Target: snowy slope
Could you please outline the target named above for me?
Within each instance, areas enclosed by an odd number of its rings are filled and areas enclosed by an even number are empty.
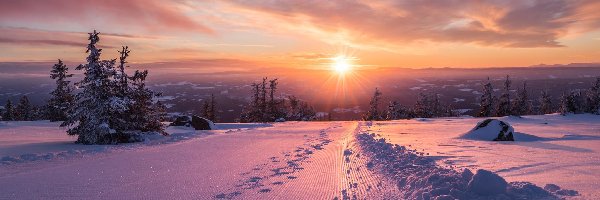
[[[362,133],[375,133],[392,143],[404,145],[410,158],[427,162],[432,159],[435,164],[426,169],[440,170],[469,168],[474,173],[479,169],[486,169],[499,174],[507,181],[528,181],[542,187],[551,182],[563,188],[576,190],[583,195],[568,198],[598,199],[600,195],[595,189],[599,187],[600,116],[584,115],[561,116],[557,115],[509,117],[500,119],[510,123],[517,132],[535,136],[539,139],[523,142],[493,142],[459,139],[461,135],[472,129],[482,118],[459,118],[404,120],[380,122],[290,122],[271,124],[217,124],[220,130],[196,131],[185,128],[169,128],[170,137],[151,137],[146,143],[100,146],[72,145],[75,138],[66,136],[55,122],[0,122],[0,199],[212,199],[216,198],[253,199],[331,199],[335,198],[398,199],[409,196],[404,188],[399,189],[395,177],[370,168],[376,156],[388,156],[368,151],[356,137]]]
[[[508,181],[528,181],[541,186],[551,183],[579,191],[584,199],[600,199],[600,134],[600,115],[562,115],[525,116],[521,118],[515,117],[504,117],[499,119],[509,122],[514,128],[516,133],[515,138],[526,137],[525,141],[505,142],[482,141],[465,139],[459,139],[463,134],[469,132],[482,118],[451,118],[423,120],[400,120],[388,122],[376,122],[371,129],[392,143],[406,146],[411,149],[415,149],[437,160],[441,165],[452,166],[459,168],[468,168],[474,171],[478,169],[487,169],[500,174]]]

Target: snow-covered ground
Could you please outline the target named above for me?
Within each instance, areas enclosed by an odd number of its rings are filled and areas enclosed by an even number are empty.
[[[594,115],[543,115],[541,116],[507,117],[497,118],[511,124],[515,130],[515,141],[522,137],[526,141],[506,142],[499,142],[458,139],[462,135],[473,128],[482,118],[453,118],[410,120],[403,120],[374,123],[371,129],[392,143],[405,146],[410,149],[414,149],[436,159],[440,165],[451,165],[458,168],[485,169],[498,173],[508,181],[528,181],[543,187],[546,183],[553,183],[565,188],[577,190],[584,199],[600,199],[600,139],[600,116]]]
[[[392,143],[401,145],[410,150],[398,155],[408,156],[408,160],[401,157],[394,162],[407,162],[420,165],[421,169],[442,173],[462,172],[462,168],[468,168],[474,173],[481,168],[497,173],[509,182],[526,181],[542,187],[549,183],[577,191],[582,195],[568,198],[598,199],[600,185],[600,116],[588,115],[547,115],[543,116],[511,117],[499,118],[510,123],[515,128],[515,138],[519,141],[519,135],[533,135],[525,142],[490,142],[458,138],[474,127],[482,118],[419,119],[378,122],[291,122],[271,124],[217,124],[220,130],[202,131],[171,127],[167,129],[171,136],[154,136],[142,143],[102,146],[73,144],[75,138],[66,135],[64,129],[58,128],[58,122],[0,122],[0,199],[228,199],[340,199],[355,197],[361,199],[398,199],[415,196],[407,194],[406,187],[398,187],[398,179],[377,169],[373,163],[389,165],[376,157],[395,155],[369,151],[368,141],[355,139],[363,133],[374,133]],[[432,160],[434,164],[421,165]]]

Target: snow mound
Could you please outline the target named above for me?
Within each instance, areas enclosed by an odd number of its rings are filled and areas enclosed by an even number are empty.
[[[514,182],[508,183],[501,177],[497,174],[486,170],[480,170],[474,175],[467,168],[460,173],[452,168],[445,168],[438,165],[433,158],[427,157],[423,154],[399,145],[394,145],[387,142],[383,138],[377,139],[375,134],[361,133],[356,136],[360,147],[365,150],[366,154],[369,158],[367,165],[368,169],[376,170],[396,182],[398,188],[404,195],[403,199],[560,199],[566,196],[572,196],[577,191],[551,192],[528,182]]]
[[[487,170],[479,169],[475,175],[472,178],[468,184],[468,191],[478,194],[483,195],[490,195],[501,194],[505,192],[508,184],[503,178],[496,174]]]
[[[495,119],[487,119],[478,123],[473,129],[459,137],[465,139],[481,140],[490,141],[514,141],[513,132],[514,134],[514,129],[511,125],[506,122]]]

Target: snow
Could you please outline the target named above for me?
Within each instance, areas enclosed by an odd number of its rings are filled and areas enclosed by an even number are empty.
[[[216,123],[218,130],[197,131],[184,127],[170,127],[166,130],[171,136],[151,135],[144,142],[118,145],[82,145],[72,144],[77,138],[66,135],[56,122],[41,121],[33,122],[0,122],[0,199],[205,199],[224,198],[247,199],[342,199],[346,198],[369,199],[411,199],[415,198],[448,199],[490,199],[488,194],[500,199],[551,199],[555,198],[600,199],[600,159],[598,155],[600,148],[600,115],[543,115],[533,116],[496,118],[511,124],[515,131],[537,137],[532,140],[512,142],[495,142],[459,138],[477,125],[483,118],[448,118],[366,122],[290,122],[263,124]]]
[[[374,133],[379,134],[393,144],[404,145],[408,148],[417,150],[436,160],[439,165],[457,168],[467,168],[473,170],[484,169],[497,173],[509,182],[516,182],[523,181],[530,182],[542,187],[548,184],[554,184],[564,188],[578,191],[583,199],[600,199],[600,192],[596,189],[600,187],[600,132],[600,116],[587,114],[562,116],[557,114],[549,115],[495,118],[511,124],[517,133],[514,135],[516,142],[499,142],[463,139],[459,137],[472,129],[483,118],[446,118],[432,119],[428,121],[410,120],[401,120],[386,122],[377,122],[371,129]],[[519,141],[519,137],[524,135],[533,137]]]

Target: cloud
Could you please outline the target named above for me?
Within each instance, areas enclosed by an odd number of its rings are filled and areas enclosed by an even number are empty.
[[[34,46],[52,45],[82,48],[86,47],[88,43],[87,39],[87,33],[71,32],[51,31],[39,30],[24,28],[6,28],[0,27],[0,44],[10,44]],[[114,43],[113,39],[108,39],[108,42],[102,41],[104,43],[97,46],[101,48],[115,48],[120,45]],[[134,36],[119,36],[121,35],[108,34],[108,36],[117,37],[136,37]]]
[[[54,25],[67,25],[71,27],[75,24],[86,28],[102,26],[110,27],[117,32],[129,32],[133,29],[141,29],[147,31],[162,31],[166,30],[185,31],[193,31],[208,34],[212,34],[213,30],[187,16],[184,11],[185,5],[178,1],[162,0],[103,0],[99,1],[93,0],[47,0],[43,1],[31,0],[6,0],[0,2],[0,22],[5,23],[13,23],[13,21],[24,23],[37,23],[41,24],[48,23]]]
[[[383,43],[392,43],[400,45],[407,43],[422,42],[438,42],[471,43],[486,46],[513,47],[562,47],[558,39],[568,34],[571,28],[585,23],[589,31],[600,27],[600,12],[591,12],[588,7],[592,6],[599,7],[594,1],[540,0],[525,0],[487,1],[475,0],[453,1],[390,0],[384,1],[351,0],[347,1],[323,1],[317,0],[295,1],[282,1],[260,0],[256,1],[236,0],[230,0],[232,5],[271,17],[280,19],[285,22],[300,25],[307,24],[311,27],[327,33],[346,33],[353,43],[376,41]]]

